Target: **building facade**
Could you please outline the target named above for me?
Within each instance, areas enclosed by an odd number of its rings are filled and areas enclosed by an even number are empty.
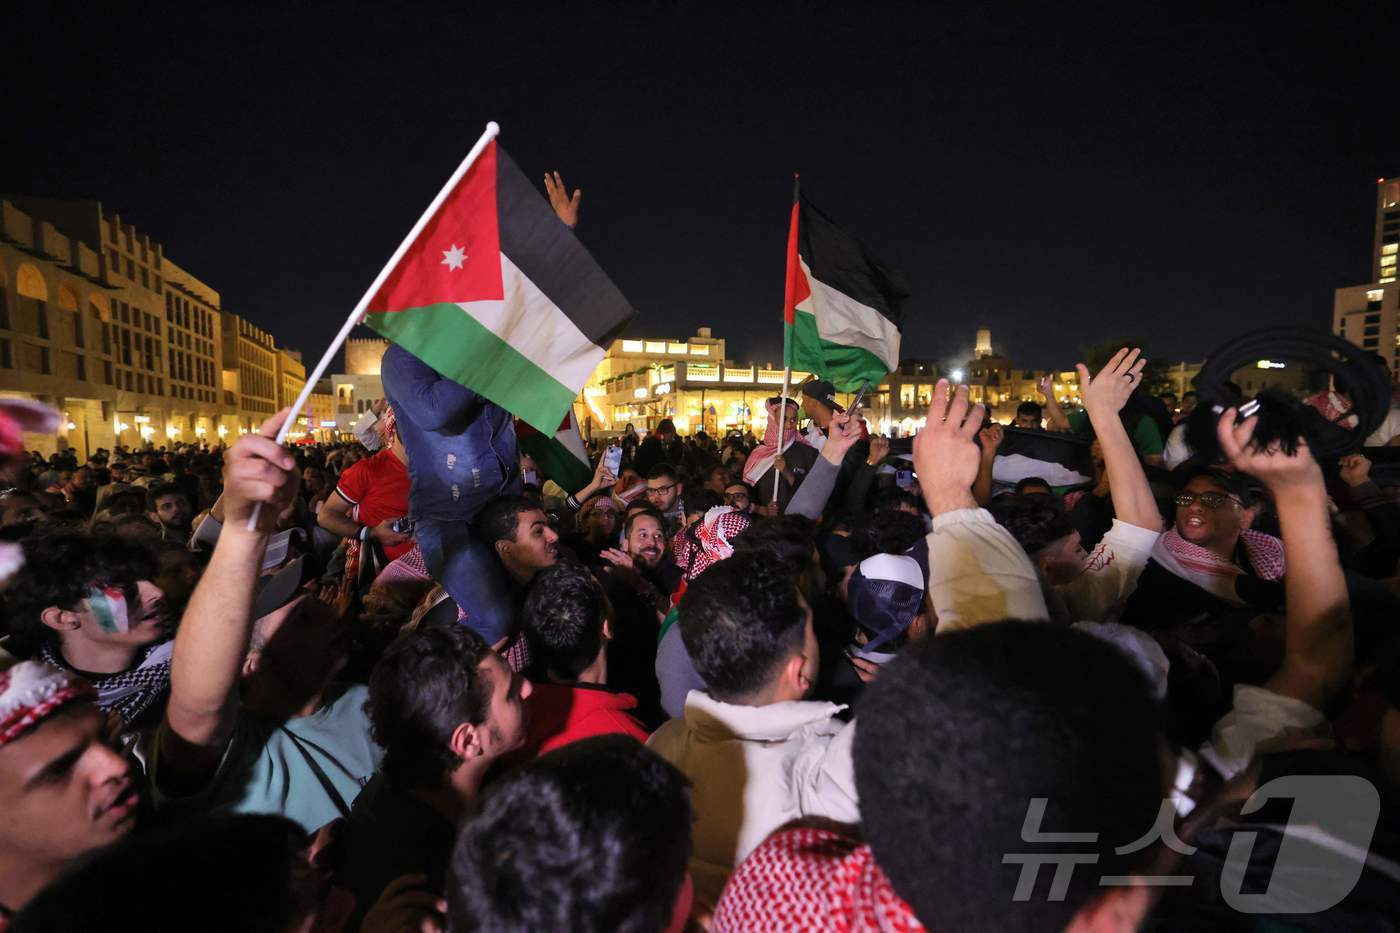
[[[279,410],[278,352],[272,335],[232,312],[223,311],[223,384],[225,400],[236,409],[237,433],[255,432],[263,421]]]
[[[1397,303],[1400,299],[1400,285],[1397,281],[1397,252],[1400,248],[1400,178],[1380,178],[1377,184],[1371,282],[1337,289],[1334,294],[1333,332],[1366,350],[1377,354],[1386,362],[1393,382],[1400,378],[1400,317],[1397,313]]]
[[[31,448],[47,452],[72,446],[83,457],[101,447],[187,441],[217,430],[228,412],[218,391],[220,351],[216,292],[167,260],[161,245],[104,209],[99,202],[14,197],[0,200],[0,392],[39,399],[63,413],[58,437],[31,437]]]

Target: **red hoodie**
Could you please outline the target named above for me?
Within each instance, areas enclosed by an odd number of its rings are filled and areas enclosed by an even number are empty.
[[[630,736],[640,742],[645,742],[650,734],[629,711],[637,708],[638,700],[629,694],[612,692],[605,687],[590,684],[572,685],[540,683],[534,685],[530,695],[525,701],[528,716],[527,737],[523,752],[528,758],[545,753],[575,741],[595,736],[618,733]]]

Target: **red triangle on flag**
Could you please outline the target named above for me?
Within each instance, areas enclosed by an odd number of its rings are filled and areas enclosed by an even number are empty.
[[[492,140],[418,235],[369,304],[368,313],[391,312],[440,304],[504,299],[497,202],[497,142]]]

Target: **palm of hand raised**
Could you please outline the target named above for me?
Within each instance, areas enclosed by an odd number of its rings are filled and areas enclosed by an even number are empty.
[[[566,225],[572,228],[577,225],[581,195],[581,189],[575,189],[571,197],[558,171],[545,173],[544,182],[549,202],[553,210]]]

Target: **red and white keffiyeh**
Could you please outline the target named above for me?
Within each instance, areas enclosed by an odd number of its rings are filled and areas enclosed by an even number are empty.
[[[771,468],[779,453],[788,449],[794,444],[809,446],[795,426],[789,430],[783,430],[783,414],[781,405],[770,401],[766,405],[768,413],[768,419],[762,442],[750,454],[746,462],[744,472],[744,480],[752,486]],[[779,445],[779,434],[782,430],[781,447]]]
[[[1153,549],[1152,558],[1166,570],[1235,605],[1245,605],[1235,590],[1236,578],[1245,574],[1243,569],[1207,549],[1189,542],[1173,528],[1159,537]],[[1265,580],[1279,580],[1286,571],[1282,541],[1265,533],[1246,529],[1240,534],[1249,562],[1258,576]]]
[[[728,558],[733,553],[732,538],[747,529],[751,523],[751,516],[727,506],[720,506],[708,510],[699,522],[678,532],[671,541],[676,563],[683,571],[687,580],[693,580],[715,563]]]
[[[714,911],[713,933],[737,933],[813,931],[908,933],[925,929],[906,902],[895,891],[867,845],[828,830],[796,829],[774,834],[750,854],[730,878]]]
[[[49,664],[37,661],[21,661],[0,672],[0,748],[24,736],[72,701],[95,696],[93,688],[85,681]]]

